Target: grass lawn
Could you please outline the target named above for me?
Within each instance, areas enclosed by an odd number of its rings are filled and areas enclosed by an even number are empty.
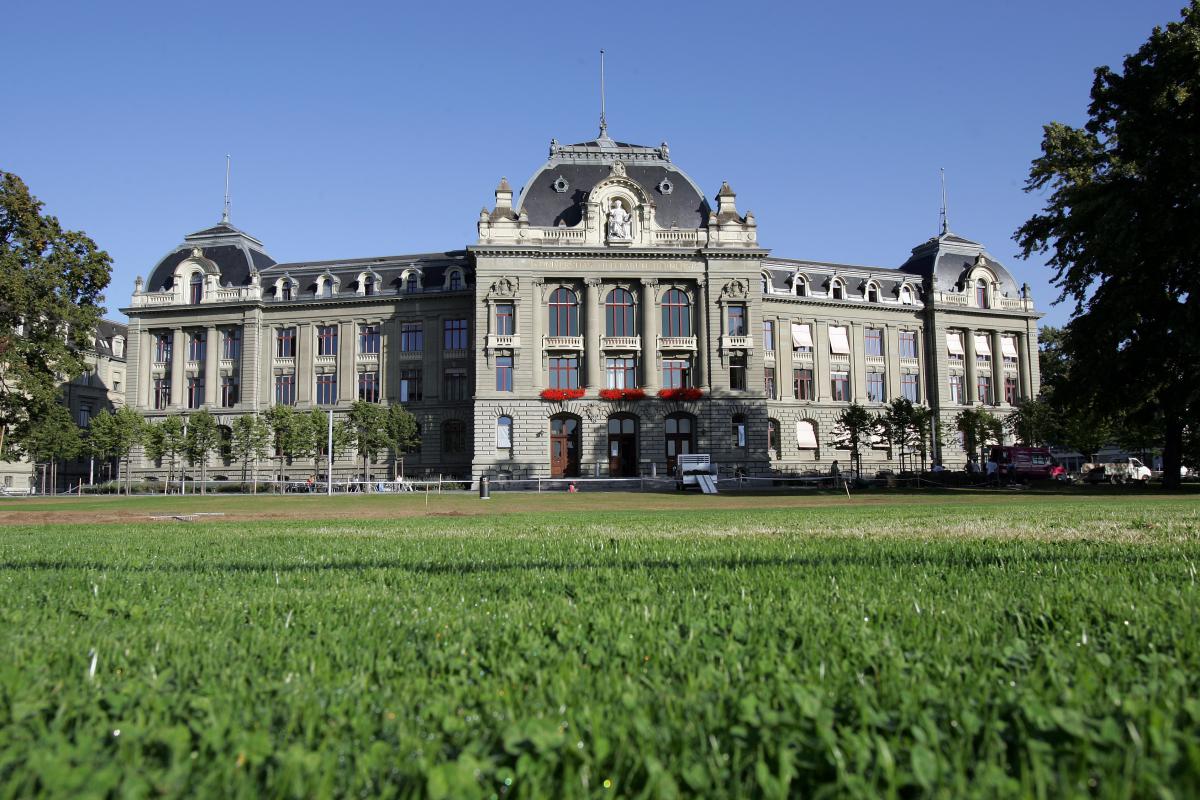
[[[1059,494],[951,492],[927,495],[846,495],[498,494],[488,503],[471,496],[201,497],[0,500],[0,797],[111,795],[549,797],[688,796],[1193,797],[1200,794],[1200,501],[1133,491]],[[184,522],[156,516],[225,513]]]

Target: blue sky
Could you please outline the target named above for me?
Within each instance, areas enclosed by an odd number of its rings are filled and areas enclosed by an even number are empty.
[[[951,228],[982,243],[1032,288],[1051,325],[1068,319],[1041,261],[1019,262],[1011,234],[1043,201],[1021,190],[1046,121],[1083,122],[1095,66],[1118,63],[1144,41],[1154,25],[1177,19],[1182,0],[1051,0],[996,3],[915,1],[906,3],[426,3],[13,3],[5,11],[6,96],[0,134],[0,169],[18,173],[66,226],[87,231],[115,260],[106,304],[117,319],[134,283],[186,234],[220,219],[226,152],[233,155],[233,223],[261,239],[279,262],[460,249],[474,240],[474,221],[502,175],[519,187],[544,160],[551,136],[565,143],[593,138],[598,116],[598,49],[608,52],[608,120],[614,139],[652,145],[668,140],[673,160],[712,197],[724,179],[738,192],[739,210],[756,212],[762,244],[779,256],[892,267],[938,229],[939,167],[947,169]]]

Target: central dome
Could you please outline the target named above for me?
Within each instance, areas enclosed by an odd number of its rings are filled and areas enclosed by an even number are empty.
[[[671,163],[667,145],[652,147],[616,142],[603,133],[598,139],[573,145],[559,145],[555,139],[551,142],[549,159],[532,177],[522,190],[517,206],[518,211],[527,214],[529,225],[540,227],[573,227],[581,223],[588,196],[593,187],[610,175],[614,162],[621,162],[628,177],[638,183],[654,201],[656,223],[663,228],[695,229],[707,226],[710,208],[703,194],[691,179]]]

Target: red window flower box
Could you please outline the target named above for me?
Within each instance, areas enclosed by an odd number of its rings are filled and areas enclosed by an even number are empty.
[[[585,392],[581,387],[574,389],[548,389],[544,390],[540,393],[540,397],[546,401],[561,401],[578,399],[583,397]]]
[[[678,388],[667,388],[659,391],[658,395],[661,399],[671,401],[692,401],[700,399],[703,395],[703,390],[693,387],[680,387]]]
[[[603,389],[599,391],[599,397],[604,400],[611,401],[639,401],[645,398],[647,394],[641,389],[634,388],[630,389]]]

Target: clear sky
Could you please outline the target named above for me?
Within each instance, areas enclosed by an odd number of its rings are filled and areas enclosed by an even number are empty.
[[[778,256],[892,267],[938,229],[939,167],[947,169],[951,229],[982,242],[1033,290],[1051,325],[1068,319],[1041,261],[1019,262],[1011,234],[1042,202],[1021,190],[1046,121],[1083,122],[1094,67],[1119,64],[1158,25],[1178,18],[1182,0],[1058,0],[862,2],[514,3],[62,3],[46,1],[7,4],[1,55],[6,74],[0,138],[0,169],[18,173],[67,227],[84,230],[112,255],[116,266],[107,299],[111,317],[121,319],[136,275],[143,275],[187,233],[217,222],[222,209],[225,153],[233,154],[232,222],[260,239],[278,262],[461,249],[474,241],[476,217],[502,175],[519,187],[545,159],[551,136],[567,144],[595,137],[598,117],[598,50],[607,49],[609,133],[618,140],[654,146],[668,140],[673,160],[712,198],[724,179],[736,190],[739,209],[757,214],[761,242]]]

